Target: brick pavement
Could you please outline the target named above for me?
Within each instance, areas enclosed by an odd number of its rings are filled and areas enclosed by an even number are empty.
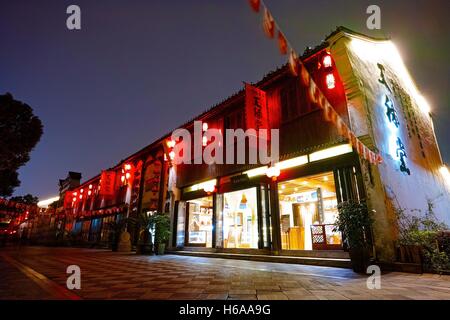
[[[382,275],[381,290],[369,290],[366,286],[366,277],[354,274],[351,270],[336,268],[224,259],[170,255],[158,256],[142,256],[131,253],[115,253],[103,250],[68,248],[23,247],[19,250],[10,248],[0,250],[0,299],[43,299],[56,298],[50,295],[5,260],[5,255],[41,274],[61,287],[65,287],[67,276],[65,272],[68,265],[75,264],[81,267],[81,290],[70,291],[83,299],[227,299],[293,300],[406,299],[443,299],[450,300],[450,277],[428,274],[423,275],[399,273],[391,273]]]

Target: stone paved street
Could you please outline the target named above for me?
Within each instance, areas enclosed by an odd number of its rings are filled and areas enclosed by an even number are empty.
[[[236,260],[169,255],[159,256],[141,256],[134,254],[115,253],[103,250],[67,248],[23,247],[19,248],[0,248],[0,299],[193,299],[290,299],[294,300],[365,299],[450,299],[450,276],[443,276],[428,274],[423,275],[400,273],[391,273],[382,275],[380,290],[369,290],[366,286],[366,277],[354,274],[351,270],[335,268]],[[81,290],[66,290],[66,266],[75,264],[81,267]]]

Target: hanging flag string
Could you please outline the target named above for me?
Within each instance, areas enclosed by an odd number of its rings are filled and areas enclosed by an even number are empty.
[[[309,89],[309,93],[311,100],[317,104],[320,108],[324,110],[324,116],[325,120],[332,123],[336,126],[338,133],[348,139],[351,144],[361,157],[373,164],[378,164],[382,162],[381,154],[377,154],[372,151],[359,140],[328,101],[326,97],[315,83],[294,48],[290,43],[285,35],[277,23],[267,6],[263,0],[248,0],[252,10],[256,13],[263,13],[262,21],[263,31],[269,39],[274,39],[276,32],[280,53],[283,55],[289,54],[288,60],[290,72],[295,76],[299,76],[302,81]]]

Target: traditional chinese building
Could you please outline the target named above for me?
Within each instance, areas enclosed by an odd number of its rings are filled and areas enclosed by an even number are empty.
[[[116,222],[125,217],[137,217],[138,212],[161,212],[170,210],[165,203],[167,190],[168,162],[164,160],[164,150],[161,139],[121,161],[115,166],[103,171],[99,175],[95,176],[63,193],[57,211],[64,217],[63,226],[65,236],[70,238],[78,244],[97,245],[108,245],[110,240],[111,223]],[[135,231],[130,229],[133,244],[137,242],[137,235]]]
[[[38,208],[36,204],[29,204],[8,200],[0,197],[0,241],[2,242],[9,238],[12,240],[28,240],[31,235],[33,227],[33,221],[38,213]]]
[[[280,157],[275,173],[265,165],[229,164],[173,164],[173,142],[168,134],[109,169],[66,192],[60,210],[65,218],[64,229],[75,234],[85,243],[108,243],[108,222],[145,212],[167,212],[171,218],[173,235],[169,242],[169,249],[180,254],[223,253],[267,256],[316,257],[324,264],[347,265],[342,236],[334,227],[338,203],[349,200],[366,200],[375,220],[372,237],[374,258],[386,262],[394,262],[396,233],[395,208],[426,209],[431,200],[436,216],[442,221],[450,224],[450,206],[449,187],[427,104],[417,89],[393,43],[388,40],[371,38],[339,27],[319,46],[304,53],[302,60],[312,78],[344,123],[372,152],[380,155],[383,160],[379,165],[366,160],[348,138],[343,135],[316,100],[302,73],[294,77],[286,64],[251,86],[263,93],[267,112],[258,112],[259,123],[265,123],[267,127],[279,129]],[[205,128],[214,128],[225,133],[227,129],[246,129],[256,116],[246,108],[247,91],[243,89],[181,127],[193,132],[194,120],[202,122]]]

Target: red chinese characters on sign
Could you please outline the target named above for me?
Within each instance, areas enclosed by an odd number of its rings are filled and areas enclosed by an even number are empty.
[[[102,196],[114,196],[115,181],[116,177],[116,172],[114,171],[102,171],[101,175],[100,188],[99,194]]]
[[[260,129],[269,129],[268,112],[267,103],[266,92],[255,87],[247,83],[245,86],[246,93],[245,102],[245,109],[246,125],[247,129],[254,129],[257,131]]]

